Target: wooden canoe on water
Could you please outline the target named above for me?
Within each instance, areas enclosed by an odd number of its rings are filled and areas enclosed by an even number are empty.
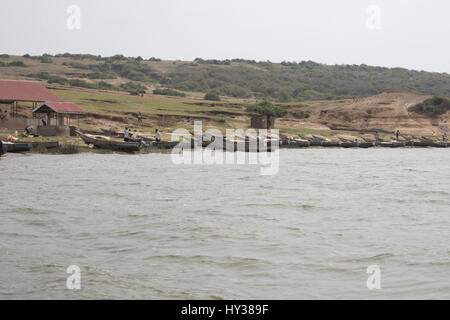
[[[434,142],[433,147],[440,148],[445,148],[449,147],[448,143],[446,142],[440,141],[436,141],[438,142]]]
[[[393,141],[389,142],[378,142],[377,141],[376,146],[385,147],[393,148],[404,147],[406,146],[406,142],[402,142]]]
[[[295,148],[301,148],[308,147],[310,146],[310,142],[308,140],[300,139],[293,139],[291,140],[283,140],[279,147],[282,148],[290,148],[288,149]]]
[[[359,142],[341,142],[340,145],[340,147],[345,148],[357,148],[361,145],[360,144]]]
[[[111,140],[110,138],[103,136],[92,135],[79,132],[80,138],[88,145],[92,145],[98,148],[118,151],[129,152],[133,152],[138,151],[142,148],[142,144],[138,142],[124,142]]]
[[[340,142],[336,141],[322,141],[322,142],[321,146],[326,147],[340,147]]]
[[[3,141],[2,143],[3,147],[2,147],[5,151],[6,152],[12,153],[17,152],[26,152],[31,151],[31,150],[33,147],[33,143],[29,143],[9,142],[10,141],[7,142]]]
[[[374,147],[374,143],[372,142],[362,142],[360,143],[359,144],[359,148],[369,148]]]

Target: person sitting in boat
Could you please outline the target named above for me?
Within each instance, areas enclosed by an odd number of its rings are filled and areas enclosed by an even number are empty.
[[[130,133],[130,139],[133,141],[137,141],[139,139],[138,136],[137,130],[133,130],[135,131],[132,133]]]
[[[160,142],[161,141],[161,137],[160,133],[158,129],[156,129],[155,132],[155,138],[156,142]]]
[[[125,128],[124,133],[124,140],[127,136],[128,132],[128,128]]]

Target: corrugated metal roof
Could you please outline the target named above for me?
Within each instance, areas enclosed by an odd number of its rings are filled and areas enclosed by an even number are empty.
[[[62,100],[46,88],[41,84],[37,82],[27,81],[22,81],[0,80],[0,100],[13,101],[31,101],[35,102],[56,101],[60,101]]]
[[[75,104],[70,102],[58,101],[52,101],[50,102],[46,102],[40,106],[33,110],[33,113],[37,111],[42,107],[47,106],[53,110],[57,113],[74,113],[78,114],[79,113],[84,113],[84,111],[80,107]]]

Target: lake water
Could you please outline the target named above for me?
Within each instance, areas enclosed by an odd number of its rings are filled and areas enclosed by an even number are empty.
[[[0,299],[38,298],[79,299],[369,299],[419,298],[450,299],[450,149],[368,149],[325,149],[281,150],[279,174],[272,176],[261,176],[256,165],[190,166],[174,165],[168,154],[128,155],[81,154],[65,156],[47,155],[9,155],[0,159]],[[81,290],[66,289],[67,267],[77,264],[81,271]],[[367,268],[372,265],[379,266],[381,289],[369,290],[366,284],[368,277]]]

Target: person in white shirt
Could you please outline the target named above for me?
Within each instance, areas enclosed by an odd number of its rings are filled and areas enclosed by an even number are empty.
[[[130,132],[128,128],[125,128],[124,133],[124,140],[125,142],[129,141],[130,137]]]
[[[160,142],[161,141],[161,137],[160,133],[158,129],[156,129],[155,132],[155,138],[156,142]]]

